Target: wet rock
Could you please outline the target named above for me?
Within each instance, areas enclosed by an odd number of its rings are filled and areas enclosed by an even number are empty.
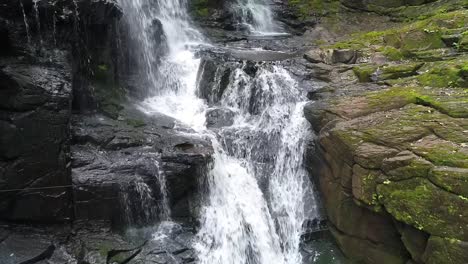
[[[206,114],[207,121],[207,127],[210,128],[219,128],[227,126],[231,126],[234,122],[234,118],[235,114],[234,112],[228,109],[219,108],[215,108],[215,109],[208,110]]]
[[[183,221],[190,221],[193,216],[192,200],[198,186],[198,182],[203,175],[201,174],[211,155],[211,144],[206,140],[177,134],[165,127],[165,117],[148,117],[142,113],[134,112],[123,121],[118,121],[102,116],[83,117],[77,116],[73,119],[74,143],[72,150],[73,161],[72,168],[76,208],[76,218],[84,220],[103,220],[112,221],[114,225],[120,227],[131,222],[136,225],[143,225],[156,221],[164,209],[161,202],[165,194],[161,192],[163,186],[167,187],[168,204],[172,209],[172,216]],[[144,125],[134,126],[135,120]],[[146,199],[140,197],[142,194]]]
[[[201,64],[198,75],[199,85],[198,95],[202,98],[207,99],[209,103],[213,103],[218,102],[221,98],[226,88],[229,83],[230,77],[232,71],[228,66],[220,67],[219,62],[211,59],[204,59]]]
[[[0,59],[0,133],[2,137],[0,141],[0,161],[3,169],[0,178],[2,178],[0,189],[6,190],[13,189],[20,190],[3,193],[0,204],[0,218],[12,220],[54,222],[67,220],[71,217],[70,190],[68,186],[71,181],[69,170],[69,142],[70,134],[69,127],[71,100],[70,70],[66,63],[60,67],[25,64],[21,62],[5,61]],[[57,188],[41,189],[41,187],[63,186]]]

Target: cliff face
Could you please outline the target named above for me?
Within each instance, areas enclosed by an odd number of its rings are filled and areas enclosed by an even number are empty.
[[[15,222],[40,223],[52,223],[81,220],[105,220],[120,228],[128,224],[141,225],[156,219],[161,208],[156,207],[157,199],[161,199],[160,186],[155,179],[157,172],[165,173],[173,207],[173,217],[189,221],[192,216],[189,201],[197,187],[200,168],[204,166],[212,152],[208,142],[173,133],[174,121],[167,117],[151,118],[138,111],[128,101],[148,94],[148,89],[140,80],[135,62],[139,56],[134,51],[125,23],[121,21],[122,11],[115,1],[33,1],[2,1],[0,12],[0,187],[0,219]],[[139,195],[135,189],[138,181],[144,181],[154,192],[153,202],[155,208],[149,217],[143,216],[144,208],[133,198]],[[127,207],[132,203],[135,208],[130,212]],[[135,219],[128,219],[129,215],[135,215]]]
[[[304,108],[306,116],[318,134],[315,148],[309,151],[310,170],[322,193],[332,232],[341,248],[350,258],[367,263],[465,263],[468,259],[467,185],[468,177],[468,127],[467,74],[468,60],[465,43],[468,21],[467,5],[457,1],[438,1],[421,6],[379,10],[379,16],[392,14],[390,26],[382,31],[360,32],[342,37],[340,41],[329,40],[330,44],[323,44],[304,55],[311,63],[310,67],[317,77],[327,81],[327,85],[309,95],[312,101]],[[328,24],[334,14],[325,19],[325,29]],[[342,12],[350,6],[344,1],[345,7],[339,7]]]

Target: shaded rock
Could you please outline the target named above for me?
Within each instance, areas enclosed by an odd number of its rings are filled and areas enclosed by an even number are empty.
[[[468,258],[468,242],[466,242],[454,239],[431,236],[428,241],[427,247],[423,257],[424,261],[429,264],[444,263],[450,264],[461,263],[465,262]]]
[[[347,49],[343,49],[335,50],[337,49],[333,50],[333,51],[331,59],[332,59],[332,63],[339,63],[352,64],[356,63],[357,60],[359,56],[357,51],[355,50]]]
[[[399,264],[403,264],[407,262],[408,257],[407,253],[403,250],[400,251],[396,250],[392,250],[385,246],[384,245],[371,243],[371,242],[364,239],[360,239],[352,236],[348,236],[342,233],[338,230],[332,227],[331,230],[333,234],[336,239],[338,244],[343,251],[345,255],[350,256],[352,260],[369,263],[378,263]]]
[[[428,239],[429,235],[419,230],[407,225],[403,225],[400,230],[402,237],[402,242],[404,243],[405,247],[411,255],[413,260],[417,263],[423,262],[423,255],[426,249]]]
[[[0,204],[0,214],[2,219],[28,221],[58,222],[70,219],[72,214],[70,199],[71,192],[68,186],[71,181],[69,170],[69,123],[71,112],[71,95],[70,70],[66,64],[56,67],[50,67],[39,65],[29,65],[17,62],[4,65],[5,61],[0,60],[0,133],[2,137],[0,141],[0,160],[2,164],[0,190],[19,189],[19,191],[3,193]],[[63,186],[57,188],[39,189],[54,186]],[[34,189],[24,191],[20,189]]]

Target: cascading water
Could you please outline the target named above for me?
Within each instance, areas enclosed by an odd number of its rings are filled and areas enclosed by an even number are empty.
[[[135,180],[125,185],[121,186],[122,191],[121,195],[122,204],[125,212],[124,219],[127,225],[149,225],[153,224],[157,221],[165,221],[170,220],[170,210],[166,186],[166,181],[164,173],[161,169],[160,161],[160,157],[156,155],[146,155],[136,162],[146,163],[146,170],[152,175],[146,175],[147,179],[146,182],[142,175],[136,175]],[[154,192],[148,182],[159,185],[160,198],[156,197]],[[133,195],[137,199],[132,199]]]
[[[33,5],[35,13],[36,26],[37,34],[38,34],[41,46],[42,48],[43,43],[41,31],[40,17],[38,3],[41,0],[33,0]]]
[[[306,98],[296,82],[283,67],[265,63],[255,65],[256,72],[252,74],[245,63],[237,63],[229,77],[229,84],[219,100],[209,106],[204,99],[197,97],[197,73],[200,67],[200,60],[195,57],[193,49],[203,43],[203,36],[191,25],[184,0],[161,0],[156,3],[149,0],[120,0],[143,59],[142,67],[154,90],[151,97],[145,100],[139,107],[148,114],[161,113],[173,117],[180,122],[179,127],[191,127],[196,134],[211,138],[214,150],[213,161],[206,180],[208,192],[201,214],[201,225],[195,247],[199,254],[199,264],[298,264],[303,261],[299,249],[304,221],[317,215],[312,189],[303,165],[303,158],[309,127],[302,115],[303,102]],[[223,108],[234,113],[233,125],[210,131],[206,126],[206,113],[214,106]],[[272,18],[266,18],[264,11],[254,14],[263,19],[256,24],[258,31],[271,32],[275,29],[262,26],[273,25]],[[164,41],[155,41],[154,26],[161,25],[164,33]],[[248,1],[254,10],[268,6],[263,2],[255,6],[252,1]],[[156,48],[165,48],[164,54],[156,57]],[[210,88],[219,92],[217,87]]]
[[[221,128],[218,132],[219,141],[223,142],[221,154],[230,156],[222,157],[215,163],[209,179],[211,193],[202,219],[201,240],[197,247],[201,253],[201,263],[281,263],[294,264],[301,263],[302,259],[299,249],[304,221],[316,216],[315,199],[303,163],[303,159],[309,126],[302,114],[303,105],[300,101],[306,99],[297,86],[296,82],[283,67],[266,64],[256,64],[257,72],[253,77],[248,74],[250,67],[240,63],[230,76],[230,82],[219,103],[220,106],[236,113],[234,124],[228,127]],[[258,182],[268,186],[262,193]],[[305,207],[305,200],[310,202],[311,207]],[[220,90],[217,86],[212,90]]]
[[[30,29],[27,17],[25,12],[24,7],[22,0],[20,0],[20,5],[24,21],[26,33],[27,35],[28,45],[31,45],[31,40]]]
[[[233,5],[234,12],[238,15],[238,19],[245,27],[246,25],[251,34],[256,35],[272,35],[285,34],[281,28],[275,20],[274,15],[270,7],[270,0],[237,0]]]

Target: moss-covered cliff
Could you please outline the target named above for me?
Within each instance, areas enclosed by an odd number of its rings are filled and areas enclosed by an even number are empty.
[[[312,64],[311,69],[326,69],[328,85],[310,95],[315,101],[308,104],[305,110],[306,116],[319,134],[316,147],[310,154],[310,167],[322,193],[333,233],[344,252],[353,259],[366,263],[468,263],[468,101],[468,57],[466,45],[468,33],[468,18],[467,1],[355,1],[342,1],[335,7],[324,1],[289,1],[294,4],[320,2],[325,9],[332,7],[334,13],[322,13],[326,18],[322,26],[331,32],[338,32],[337,25],[347,26],[338,16],[345,12],[344,16],[359,15],[360,10],[370,11],[371,15],[389,19],[389,25],[375,25],[378,31],[365,30],[327,41],[319,47],[306,53],[306,57]],[[363,25],[362,29],[368,29],[370,25]]]

